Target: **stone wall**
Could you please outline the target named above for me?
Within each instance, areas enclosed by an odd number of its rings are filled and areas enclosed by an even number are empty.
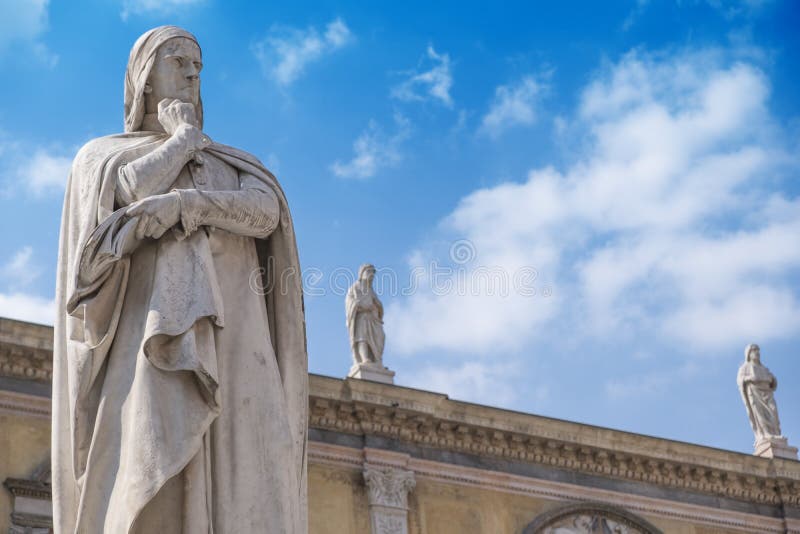
[[[574,525],[592,523],[595,528],[637,534],[800,533],[800,461],[759,457],[456,401],[445,395],[374,382],[310,375],[309,516],[310,534],[461,534],[480,533],[539,534],[553,527],[583,532]],[[0,493],[0,532],[46,532],[49,509],[49,390],[52,329],[0,318],[0,478],[6,486]]]

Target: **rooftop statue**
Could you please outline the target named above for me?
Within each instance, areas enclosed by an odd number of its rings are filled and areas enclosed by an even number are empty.
[[[777,381],[774,375],[761,363],[759,345],[751,344],[745,348],[745,361],[738,370],[737,383],[750,420],[751,426],[755,436],[755,450],[757,455],[797,458],[797,449],[789,446],[786,438],[781,435],[781,430],[777,407],[774,397],[774,393],[777,388]]]
[[[348,376],[389,383],[393,383],[394,373],[385,367],[382,360],[385,342],[385,336],[383,326],[383,306],[373,288],[373,283],[376,271],[374,266],[370,264],[364,264],[359,269],[357,279],[348,290],[345,301],[346,321],[354,363]]]

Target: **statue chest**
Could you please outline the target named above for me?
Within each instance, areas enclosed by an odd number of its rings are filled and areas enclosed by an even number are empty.
[[[213,155],[203,152],[200,163],[192,162],[183,167],[175,183],[175,188],[212,191],[239,190],[240,186],[238,174],[236,169]]]

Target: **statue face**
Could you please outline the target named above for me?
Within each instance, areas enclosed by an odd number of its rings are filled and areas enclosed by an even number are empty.
[[[146,108],[149,113],[156,112],[158,103],[165,98],[176,99],[196,106],[199,104],[200,86],[199,72],[202,68],[202,61],[200,49],[193,40],[181,37],[168,40],[158,49],[148,82],[149,90],[146,96],[147,100]]]
[[[363,279],[371,284],[373,280],[375,275],[375,270],[371,269],[368,269],[364,271],[363,275]]]

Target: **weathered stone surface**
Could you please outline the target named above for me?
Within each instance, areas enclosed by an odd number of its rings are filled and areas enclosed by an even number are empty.
[[[383,469],[367,466],[363,474],[368,492],[372,534],[408,534],[408,493],[414,488],[416,483],[413,472],[394,468]]]
[[[779,458],[772,459],[552,419],[451,400],[445,395],[361,380],[347,380],[311,375],[309,387],[311,405],[309,455],[310,532],[317,534],[365,534],[371,530],[368,489],[362,475],[366,467],[414,472],[416,486],[408,495],[408,534],[454,534],[494,532],[520,533],[536,518],[578,501],[603,502],[628,511],[652,523],[664,533],[682,532],[698,534],[800,532],[800,462]],[[27,395],[31,406],[10,407],[2,419],[1,447],[8,451],[8,464],[0,460],[0,475],[24,480],[48,453],[47,420],[36,414],[47,410],[40,397]],[[0,496],[0,528],[6,528],[10,517],[10,500]],[[8,320],[0,319],[0,332],[13,329]],[[50,327],[36,326],[42,335],[33,338],[46,338]]]
[[[745,360],[738,372],[737,381],[755,437],[754,454],[770,458],[777,457],[798,460],[797,448],[789,446],[787,438],[781,434],[780,422],[776,403],[774,397],[774,393],[777,388],[777,379],[761,362],[759,345],[751,344],[745,348]]]
[[[77,154],[67,182],[59,250],[57,306],[53,366],[53,500],[55,533],[218,532],[277,532],[299,534],[306,533],[307,358],[298,255],[288,203],[275,177],[251,154],[214,142],[204,131],[200,90],[201,50],[193,34],[173,26],[161,26],[143,34],[131,49],[125,79],[125,133],[90,140]]]
[[[383,326],[383,307],[372,286],[375,274],[375,267],[370,264],[364,264],[359,268],[358,278],[348,290],[345,301],[346,321],[354,363],[348,375],[350,377],[392,384],[394,373],[384,366],[382,358],[385,344],[385,336]]]

